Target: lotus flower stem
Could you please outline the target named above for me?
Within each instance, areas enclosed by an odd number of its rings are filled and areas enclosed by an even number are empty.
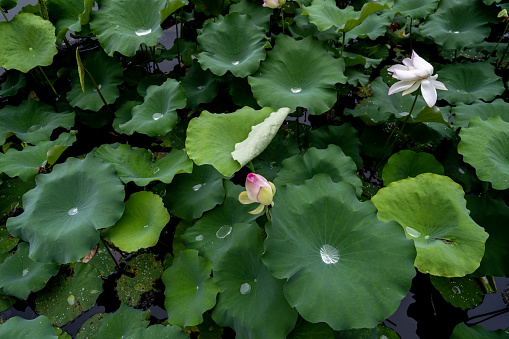
[[[0,10],[2,13],[6,21],[6,22],[10,22],[9,21],[2,7],[0,5]]]
[[[42,73],[48,83],[52,89],[55,95],[58,97],[58,94],[46,74],[40,66],[38,66],[39,69]]]
[[[509,48],[509,42],[506,46],[506,47],[503,54],[502,55],[499,61],[497,62],[496,67],[497,68],[499,68],[500,67]],[[504,68],[507,68],[507,64],[506,67]]]
[[[44,0],[38,0],[38,2],[40,6],[40,11],[42,16],[45,20],[49,20],[49,16],[48,11],[46,5],[46,1]]]
[[[250,165],[252,173],[255,173],[254,167],[252,161],[248,162],[250,163]]]
[[[175,12],[175,19],[176,37],[175,42],[177,49],[177,60],[180,67],[180,63],[182,62],[180,53],[179,42],[179,35],[178,24],[177,15]]]
[[[271,217],[270,217],[268,205],[266,206],[266,210],[265,212],[267,213],[265,213],[269,223],[271,221]]]
[[[495,51],[501,42],[505,35],[508,29],[509,25],[509,20],[507,20],[507,24],[506,25],[503,33],[502,34],[500,39],[499,40],[497,44],[493,49],[489,55],[492,56]]]
[[[107,103],[94,79],[90,73],[85,67],[84,70],[88,75],[92,82],[97,92],[108,110],[112,113],[114,113],[111,109]]]
[[[284,12],[281,8],[282,23],[282,33],[285,34],[285,30],[284,26],[285,28],[284,16]]]

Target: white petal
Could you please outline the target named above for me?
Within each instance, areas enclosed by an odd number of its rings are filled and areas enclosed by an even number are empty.
[[[435,104],[437,100],[437,95],[436,90],[430,80],[424,79],[421,83],[421,92],[424,99],[429,107],[433,107]]]
[[[395,71],[393,76],[399,80],[406,81],[415,81],[423,78],[422,77],[422,76],[414,71]]]
[[[411,87],[415,82],[416,81],[400,81],[398,82],[397,82],[390,87],[388,94],[389,95],[403,91]]]
[[[430,76],[433,74],[433,66],[425,60],[418,55],[414,50],[412,53],[412,60],[414,67],[423,70]]]
[[[421,80],[417,81],[409,88],[405,90],[402,94],[403,96],[413,92],[418,89],[421,84]]]
[[[406,66],[410,67],[414,67],[412,60],[410,58],[407,58],[403,59],[402,63]]]
[[[435,76],[435,79],[429,78],[431,79],[429,79],[432,85],[437,89],[444,90],[448,90],[442,82],[435,80],[436,78]]]
[[[408,67],[404,66],[405,65],[401,65],[397,64],[399,65],[394,65],[387,69],[389,72],[402,71],[408,71]]]

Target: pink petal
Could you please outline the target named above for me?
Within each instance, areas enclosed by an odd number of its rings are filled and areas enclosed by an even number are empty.
[[[426,72],[429,77],[433,74],[433,66],[425,60],[418,55],[414,50],[412,53],[412,60],[414,67],[415,67]]]
[[[433,107],[435,104],[437,100],[437,95],[435,87],[433,85],[430,80],[427,79],[423,79],[421,83],[421,92],[424,99],[429,107]]]

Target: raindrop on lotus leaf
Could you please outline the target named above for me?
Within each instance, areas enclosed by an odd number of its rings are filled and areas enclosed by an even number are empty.
[[[28,133],[33,133],[38,131],[42,129],[42,126],[40,125],[34,125],[32,126],[28,129]]]
[[[321,257],[323,262],[327,264],[334,264],[338,262],[339,260],[339,255],[338,250],[334,247],[328,244],[326,244],[321,247],[320,252]]]
[[[200,184],[196,184],[198,185],[195,185],[192,187],[193,191],[197,191],[204,185]]]
[[[250,284],[246,282],[247,283],[243,283],[240,287],[240,292],[242,295],[246,295],[246,294],[250,293],[251,289],[251,285]]]
[[[74,305],[75,301],[75,299],[74,295],[70,295],[67,299],[68,304],[70,305]]]
[[[68,214],[72,216],[77,214],[78,212],[78,208],[76,207],[72,207],[74,208],[69,209]]]
[[[28,269],[24,269],[22,273],[22,276],[26,276],[29,272],[29,270]]]
[[[458,294],[462,293],[461,292],[461,289],[457,286],[453,286],[452,289],[453,293]]]
[[[220,227],[216,233],[216,237],[221,239],[224,238],[230,234],[232,230],[232,226],[226,225],[224,225]]]
[[[152,32],[151,28],[141,28],[137,30],[136,29],[135,34],[139,36],[143,36],[148,34]]]
[[[203,235],[199,235],[195,237],[195,240],[197,241],[201,241],[205,238],[204,237]]]
[[[291,90],[291,92],[297,94],[295,93],[299,93],[303,90],[299,87],[292,87]]]
[[[232,65],[236,66],[237,65],[239,64],[239,61],[235,61],[231,63],[233,64]]]
[[[159,113],[154,113],[152,117],[153,120],[158,120],[163,117],[163,114]]]
[[[153,170],[153,173],[156,174],[160,171],[160,168],[159,167],[155,167]]]
[[[417,238],[419,238],[421,235],[421,233],[417,230],[411,227],[407,226],[405,229],[406,233],[412,237]]]

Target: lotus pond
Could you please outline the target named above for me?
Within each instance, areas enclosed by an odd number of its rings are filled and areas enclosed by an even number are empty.
[[[0,145],[0,338],[379,338],[509,338],[509,53],[509,4],[500,0],[383,0],[379,1],[289,0],[40,0],[36,1],[0,0]]]

